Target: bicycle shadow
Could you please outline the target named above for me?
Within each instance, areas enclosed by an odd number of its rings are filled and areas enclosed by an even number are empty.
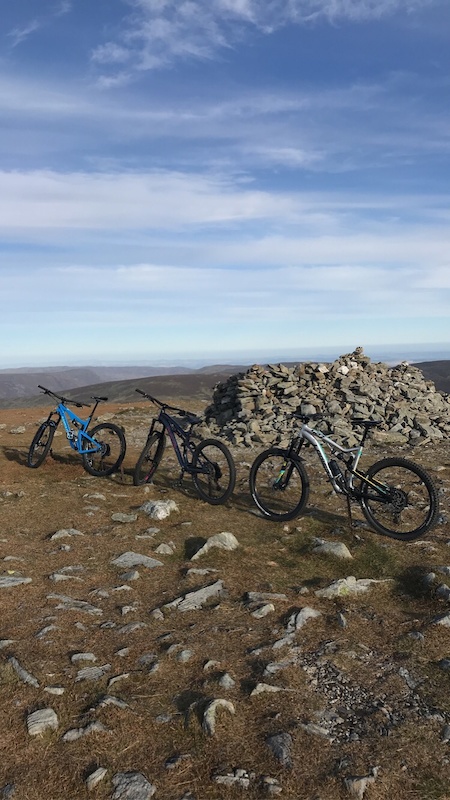
[[[334,527],[341,526],[350,525],[348,514],[344,509],[342,513],[331,512],[314,505],[307,505],[306,509],[297,517],[290,521],[289,524],[294,524],[298,521],[305,519],[312,519],[320,523]],[[286,523],[275,522],[262,514],[258,509],[251,496],[250,492],[244,488],[235,490],[230,500],[231,506],[244,513],[250,513],[263,521],[278,525]]]
[[[6,446],[1,446],[1,449],[7,461],[14,462],[22,466],[27,464],[27,459],[28,449],[23,451],[19,450],[19,449]]]
[[[76,454],[62,454],[51,451],[46,458],[46,462],[40,466],[43,466],[53,461],[60,465],[74,467],[78,466],[82,467],[81,457]],[[16,463],[21,466],[28,466],[27,460],[29,449],[23,450],[2,445],[0,449],[7,461]],[[121,485],[130,481],[124,480],[127,470],[121,470],[117,473],[106,477],[113,482]],[[132,470],[128,471],[132,476]]]

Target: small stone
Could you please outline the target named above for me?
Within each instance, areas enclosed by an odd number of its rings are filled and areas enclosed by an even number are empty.
[[[18,576],[8,576],[2,575],[4,576],[0,576],[0,588],[10,588],[18,586],[22,584],[28,584],[33,580],[30,578]]]
[[[350,777],[345,779],[345,785],[350,795],[358,800],[363,800],[364,795],[368,786],[374,782],[379,770],[379,767],[374,767],[371,771],[370,775],[363,777]]]
[[[162,543],[155,549],[155,553],[160,554],[167,555],[171,555],[174,553],[174,549],[169,545],[164,543]]]
[[[133,522],[137,520],[138,516],[137,514],[129,514],[118,512],[112,514],[111,519],[116,522],[119,522],[124,524]]]
[[[215,734],[216,718],[216,713],[218,708],[224,708],[231,714],[235,714],[235,708],[231,702],[223,699],[214,699],[208,703],[203,713],[202,728],[204,732],[211,736]]]
[[[88,791],[92,791],[100,782],[105,777],[107,773],[107,768],[99,767],[87,777],[85,782],[87,787]]]
[[[153,519],[162,520],[168,517],[173,512],[179,512],[177,504],[172,500],[159,500],[155,501],[149,501],[143,504],[139,509],[145,513]]]
[[[319,554],[330,555],[340,559],[352,559],[353,557],[346,545],[341,542],[332,542],[321,539],[314,539],[315,545],[312,551],[315,554]]]
[[[305,625],[308,620],[314,619],[322,616],[321,612],[314,609],[308,606],[305,606],[298,612],[292,614],[288,621],[286,630],[288,634],[300,629]]]
[[[130,551],[129,551],[124,553],[120,556],[112,560],[111,563],[115,566],[122,568],[131,568],[137,566],[143,566],[151,569],[158,566],[163,566],[162,562],[144,555]]]
[[[275,612],[275,606],[271,603],[267,603],[261,606],[250,613],[254,618],[258,619],[266,617],[269,614]]]
[[[192,651],[188,649],[184,649],[177,654],[177,661],[181,663],[186,663],[191,659],[193,655]]]
[[[79,670],[75,679],[75,682],[88,681],[93,681],[100,680],[104,676],[106,672],[110,670],[111,666],[110,664],[106,664],[101,667],[87,667]]]
[[[50,539],[53,540],[67,537],[80,536],[85,535],[76,529],[70,528],[68,529],[61,529],[56,532],[50,536]]]
[[[277,760],[285,767],[290,768],[292,767],[292,761],[290,751],[292,744],[292,736],[288,733],[280,733],[268,737],[266,741],[267,745],[272,751]]]
[[[233,689],[236,684],[235,680],[228,674],[230,673],[223,673],[218,682],[221,687],[225,689]]]
[[[56,730],[58,727],[58,719],[56,714],[53,709],[47,708],[43,709],[40,709],[27,716],[27,727],[29,735],[32,736],[40,735],[48,730]]]
[[[129,771],[131,772],[126,772],[116,773],[112,779],[112,783],[115,788],[110,800],[149,800],[156,793],[156,787],[149,782],[142,773]]]
[[[55,594],[47,595],[47,599],[55,599],[60,601],[59,605],[55,606],[57,610],[81,611],[92,615],[102,615],[103,613],[102,609],[94,606],[85,601],[78,600],[66,595]]]
[[[33,675],[23,668],[15,657],[11,656],[8,661],[11,665],[18,676],[23,682],[36,688],[40,687],[39,686],[39,682]]]
[[[83,727],[71,729],[65,733],[62,737],[62,741],[67,742],[72,742],[92,733],[109,733],[110,731],[99,721],[94,721],[89,723]]]
[[[139,571],[135,570],[130,570],[129,572],[123,573],[119,576],[120,580],[127,581],[134,581],[139,579],[140,575]]]
[[[262,682],[258,682],[256,686],[250,694],[251,697],[256,696],[262,693],[268,692],[271,693],[277,693],[285,690],[280,687],[275,686]]]
[[[196,560],[213,548],[216,548],[231,551],[237,549],[239,546],[239,542],[233,534],[228,532],[221,532],[208,538],[205,543],[191,558],[191,560]]]
[[[95,662],[97,659],[93,653],[89,652],[79,652],[81,653],[76,653],[71,656],[71,662],[74,664],[78,662],[83,661]]]
[[[181,612],[195,610],[200,608],[211,599],[218,597],[223,593],[224,586],[222,581],[219,580],[214,583],[206,586],[196,591],[188,593],[165,605],[164,608],[171,610],[171,609],[175,609]]]

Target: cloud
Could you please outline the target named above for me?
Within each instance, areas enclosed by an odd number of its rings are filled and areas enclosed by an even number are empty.
[[[216,225],[234,221],[274,219],[282,219],[294,213],[296,205],[288,195],[281,197],[276,194],[240,187],[226,178],[197,174],[186,174],[161,170],[142,175],[130,173],[59,173],[50,171],[20,172],[0,172],[0,228],[38,229],[45,228],[123,229],[153,228],[180,229],[187,225]]]
[[[13,49],[26,40],[32,34],[41,29],[46,27],[51,23],[53,19],[61,17],[71,12],[73,7],[72,0],[60,0],[58,4],[50,11],[46,14],[42,14],[39,18],[35,18],[26,24],[20,27],[16,27],[6,34],[10,41],[10,45]]]
[[[38,20],[34,19],[27,24],[21,27],[17,27],[10,31],[7,35],[11,41],[10,42],[12,48],[16,47],[24,41],[33,33],[41,27],[41,24]]]
[[[320,22],[334,23],[339,21],[356,23],[379,19],[397,14],[410,15],[434,4],[440,0],[125,0],[133,12],[125,18],[118,33],[119,44],[113,41],[100,45],[92,54],[93,61],[105,66],[109,64],[113,69],[116,62],[116,47],[127,50],[127,57],[137,71],[157,69],[169,66],[179,59],[213,59],[219,53],[241,41],[253,32],[267,35],[287,25],[304,25]]]

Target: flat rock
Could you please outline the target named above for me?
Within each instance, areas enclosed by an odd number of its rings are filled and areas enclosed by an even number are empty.
[[[170,516],[171,513],[179,511],[178,507],[174,500],[167,500],[148,501],[141,506],[139,510],[140,510],[147,514],[151,519],[162,520]]]
[[[266,740],[267,745],[281,765],[288,768],[292,767],[292,761],[290,751],[292,744],[292,736],[288,733],[280,733],[268,737]]]
[[[100,782],[105,777],[107,773],[107,769],[103,767],[99,767],[88,776],[85,781],[88,791],[92,791]]]
[[[116,522],[119,522],[124,524],[133,522],[137,520],[138,515],[133,513],[128,514],[120,512],[112,513],[111,519]]]
[[[315,545],[312,551],[315,554],[330,555],[340,559],[346,559],[348,560],[353,558],[352,554],[344,543],[340,542],[327,541],[322,539],[315,539],[314,541]]]
[[[141,772],[126,772],[116,773],[111,780],[115,790],[111,796],[111,800],[148,800],[153,797],[156,791],[156,787],[149,782]]]
[[[48,730],[56,730],[58,727],[58,719],[54,710],[49,708],[45,708],[36,711],[27,716],[27,727],[29,735],[32,736],[40,735]]]
[[[151,569],[159,566],[163,566],[162,562],[145,555],[131,551],[127,551],[120,556],[111,561],[112,564],[120,568],[132,568],[136,566],[143,566]]]
[[[85,535],[77,529],[70,528],[68,529],[61,529],[56,532],[50,536],[50,539],[53,540],[70,537],[77,536],[81,536]]]
[[[4,575],[0,577],[0,588],[8,588],[15,587],[22,584],[28,584],[33,580],[30,578],[19,576],[12,576]]]
[[[224,587],[223,581],[219,580],[214,583],[206,586],[196,591],[190,592],[176,599],[170,603],[165,605],[164,608],[170,610],[175,609],[181,612],[196,610],[200,608],[210,600],[221,595],[223,591]]]
[[[213,548],[231,551],[237,549],[239,546],[239,542],[233,534],[228,532],[221,532],[208,538],[204,545],[191,557],[191,561],[199,559],[203,555],[210,551]]]
[[[30,673],[22,667],[17,659],[13,655],[7,660],[11,665],[18,676],[23,682],[36,688],[38,688],[39,684],[38,680]]]
[[[54,594],[47,595],[47,599],[55,599],[59,601],[59,603],[56,607],[56,609],[61,610],[80,611],[92,615],[103,615],[103,610],[85,601],[78,600],[66,595]]]
[[[337,580],[324,589],[314,591],[317,597],[332,598],[362,593],[368,591],[375,583],[386,582],[373,579],[361,579],[357,580],[354,576],[349,576],[349,577]]]
[[[292,614],[289,619],[287,625],[287,630],[286,628],[288,634],[300,629],[305,625],[307,621],[322,616],[321,612],[314,609],[308,606],[305,606],[299,611]]]

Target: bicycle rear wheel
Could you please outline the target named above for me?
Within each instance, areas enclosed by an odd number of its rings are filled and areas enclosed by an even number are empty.
[[[408,460],[401,458],[387,458],[373,464],[366,473],[367,479],[375,482],[375,487],[363,482],[362,487],[361,508],[366,519],[376,531],[389,537],[406,541],[410,541],[420,537],[433,527],[437,520],[439,511],[438,494],[432,480],[423,468]]]
[[[95,441],[95,445],[83,436],[82,443],[83,448],[89,451],[82,454],[83,465],[87,472],[94,476],[101,477],[109,475],[119,469],[123,461],[126,450],[126,445],[124,433],[118,426],[110,423],[102,423],[87,431],[88,435]]]
[[[288,455],[287,451],[277,448],[272,448],[258,455],[251,467],[249,477],[250,492],[255,503],[263,514],[274,521],[288,521],[298,516],[306,506],[309,494],[309,479],[301,461],[297,457]]]
[[[52,442],[55,430],[55,425],[48,422],[44,422],[39,427],[34,437],[30,446],[27,458],[27,465],[32,468],[37,468],[43,463],[51,447]]]
[[[134,470],[133,479],[134,486],[142,485],[151,482],[160,463],[165,449],[165,435],[162,433],[155,433],[149,437],[137,462]]]
[[[212,439],[206,439],[199,444],[193,454],[192,465],[193,471],[192,476],[195,487],[200,497],[207,502],[213,505],[219,505],[225,503],[232,493],[235,485],[236,473],[234,462],[228,449],[222,442]]]

